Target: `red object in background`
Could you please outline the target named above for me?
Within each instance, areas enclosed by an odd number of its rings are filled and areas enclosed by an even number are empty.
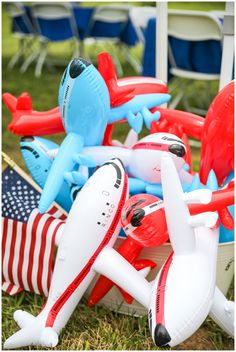
[[[121,220],[124,230],[128,236],[116,250],[120,254],[138,270],[148,267],[152,268],[156,266],[156,264],[149,260],[136,260],[141,251],[144,247],[160,246],[168,240],[167,228],[164,209],[163,206],[163,201],[153,195],[147,194],[140,194],[132,197],[125,203],[121,215]],[[115,283],[103,276],[100,276],[91,293],[88,302],[89,306],[92,306],[102,299],[102,297],[108,293]],[[123,296],[127,303],[132,303],[133,299],[132,297],[119,288]]]
[[[234,82],[231,82],[220,91],[213,101],[206,115],[202,137],[202,145],[201,154],[200,171],[199,173],[201,181],[205,184],[207,180],[207,177],[211,169],[213,169],[218,180],[219,185],[221,185],[230,172],[234,170]]]

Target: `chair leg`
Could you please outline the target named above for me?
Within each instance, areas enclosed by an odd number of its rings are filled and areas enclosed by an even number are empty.
[[[26,71],[30,65],[38,56],[40,52],[38,49],[37,51],[35,51],[27,58],[23,64],[20,69],[21,74],[22,73],[26,72]]]
[[[119,59],[116,55],[111,55],[115,66],[116,68],[118,78],[119,77],[123,76],[123,69]]]
[[[19,42],[19,49],[16,54],[12,57],[8,65],[8,69],[12,69],[19,60],[22,56],[23,57],[25,50],[24,51],[25,47],[25,38],[21,38]]]
[[[117,73],[118,78],[119,77],[123,76],[123,69],[117,54],[114,51],[114,47],[112,43],[110,42],[108,42],[107,45],[109,45],[110,49],[110,53],[112,57]]]
[[[168,103],[168,108],[173,109],[175,109],[183,98],[184,92],[181,90],[169,104]]]
[[[46,58],[48,50],[47,43],[48,42],[43,42],[45,43],[42,43],[39,57],[38,58],[35,69],[35,75],[36,77],[40,77],[42,72],[42,68]]]
[[[85,47],[84,42],[85,41],[81,40],[79,42],[79,56],[83,58],[84,56],[85,58]]]
[[[189,97],[188,99],[187,89],[190,84],[194,82],[191,80],[185,80],[185,83],[183,91],[184,92],[182,100],[184,108],[185,111],[189,111],[189,112],[191,111],[191,107],[189,103]]]
[[[183,85],[185,84],[183,79],[179,79],[178,77],[174,77],[171,81],[170,89],[169,90],[169,94],[173,96],[173,92],[177,92],[174,96],[170,103],[168,104],[168,108],[173,109],[175,109],[183,98],[184,94],[185,94]]]
[[[185,93],[182,100],[183,102],[184,110],[200,115],[204,115],[203,116],[206,114],[207,110],[195,107],[196,106],[191,106],[189,103],[189,98],[187,92],[185,92]],[[185,86],[185,90],[187,90],[187,87],[194,84],[194,80],[188,80]]]
[[[121,43],[120,46],[121,49],[124,54],[125,57],[129,63],[134,69],[137,73],[141,74],[142,70],[142,66],[138,61],[130,52],[130,48],[126,45]]]
[[[73,42],[73,45],[74,49],[73,47],[72,59],[74,58],[78,58],[81,54],[80,55],[79,43],[77,39],[76,38]]]

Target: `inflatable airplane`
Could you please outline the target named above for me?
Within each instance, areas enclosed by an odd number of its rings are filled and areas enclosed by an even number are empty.
[[[89,158],[86,159],[78,155],[84,146],[90,146],[101,145],[107,124],[126,118],[131,127],[138,133],[142,130],[143,120],[148,128],[153,120],[157,120],[160,116],[159,112],[152,114],[149,109],[167,102],[170,98],[169,94],[154,93],[130,95],[133,90],[129,87],[117,87],[121,89],[121,96],[124,96],[124,89],[128,93],[124,103],[118,106],[111,107],[108,88],[102,76],[93,65],[82,59],[74,59],[68,65],[62,77],[59,89],[59,94],[58,98],[61,117],[67,135],[60,147],[60,151],[54,161],[43,190],[39,205],[40,212],[45,212],[58,194],[64,180],[64,172],[69,172],[73,170],[75,163],[83,164],[92,166]],[[14,105],[14,97],[5,94],[4,98],[10,108]],[[73,158],[77,152],[77,159]],[[112,82],[108,76],[108,82]]]
[[[234,307],[232,302],[228,302],[215,286],[216,261],[219,231],[215,225],[218,217],[216,213],[212,212],[191,216],[186,203],[208,203],[211,199],[211,190],[202,190],[183,194],[178,173],[172,160],[168,153],[164,153],[161,162],[161,171],[166,218],[171,243],[173,248],[173,252],[164,264],[153,283],[149,283],[140,273],[112,248],[120,228],[119,222],[121,211],[128,194],[127,176],[120,161],[116,159],[110,160],[96,171],[90,178],[78,194],[70,212],[60,241],[49,295],[46,303],[37,317],[22,311],[15,311],[14,318],[21,329],[5,341],[4,348],[11,349],[32,345],[38,345],[48,347],[55,347],[58,342],[58,335],[67,322],[76,306],[93,278],[96,272],[106,276],[131,295],[148,309],[150,330],[154,341],[157,346],[174,346],[180,343],[193,334],[203,322],[211,309],[212,317],[217,317],[218,324],[233,335]]]
[[[184,189],[188,190],[194,177],[183,169],[185,165],[186,147],[182,140],[174,135],[166,133],[157,133],[148,136],[140,140],[131,148],[102,146],[88,147],[83,148],[78,158],[90,158],[93,166],[99,166],[111,158],[118,157],[126,167],[129,175],[129,188],[131,194],[145,192],[156,194],[158,196],[162,196],[162,191],[160,173],[160,166],[161,154],[164,150],[168,150],[174,161],[179,172]],[[22,155],[29,171],[34,180],[43,188],[55,157],[59,149],[56,144],[46,139],[39,137],[22,137],[20,144]],[[68,211],[71,204],[71,200],[68,196],[71,190],[71,185],[83,186],[87,179],[92,174],[89,168],[76,165],[71,173],[64,174],[64,178],[68,183],[64,181],[56,200],[61,205]]]
[[[102,77],[94,66],[84,60],[78,59],[74,59],[67,67],[61,81],[59,92],[59,103],[62,119],[67,135],[61,145],[47,178],[41,197],[39,205],[39,212],[45,212],[57,195],[61,187],[64,180],[64,172],[69,172],[73,170],[75,164],[90,166],[95,166],[90,158],[86,158],[80,154],[84,146],[90,146],[101,145],[107,124],[121,119],[126,117],[131,126],[138,132],[141,131],[143,118],[148,127],[151,121],[160,117],[159,113],[154,115],[147,111],[150,108],[159,105],[168,101],[170,96],[166,94],[144,94],[136,96],[126,103],[111,109],[108,89]],[[142,110],[143,115],[137,113]]]
[[[56,345],[58,341],[58,335],[60,331],[64,326],[96,273],[94,266],[98,259],[101,252],[108,246],[113,246],[120,229],[120,213],[128,194],[128,188],[127,177],[121,163],[116,159],[109,162],[97,170],[85,185],[74,202],[66,222],[63,235],[59,245],[50,291],[46,304],[40,314],[35,318],[29,314],[24,312],[16,312],[14,317],[22,329],[5,342],[5,348],[14,348],[31,344],[52,347]]]
[[[201,184],[198,174],[193,175],[185,170],[186,164],[185,162],[188,154],[186,144],[179,138],[173,134],[165,133],[154,133],[138,141],[130,148],[107,146],[84,147],[79,156],[82,161],[82,157],[86,159],[89,157],[93,165],[100,165],[110,158],[117,157],[122,160],[127,169],[129,177],[129,189],[131,194],[144,193],[149,193],[163,198],[160,173],[160,162],[163,151],[168,150],[169,154],[173,159],[180,176],[183,190],[188,192],[208,187],[213,191],[218,190],[218,183],[213,170],[209,174],[206,185]],[[57,155],[58,149],[56,144],[40,137],[23,137],[20,143],[21,151],[26,164],[33,179],[43,188],[55,156]],[[70,207],[78,192],[90,175],[94,172],[94,168],[89,168],[86,166],[81,166],[75,165],[73,171],[64,174],[64,181],[56,200],[63,208],[69,211]],[[220,241],[224,238],[231,238],[233,235],[233,219],[227,208],[220,210],[219,215],[222,223]],[[231,212],[233,206],[229,208]]]
[[[28,93],[23,93],[17,98],[9,93],[3,93],[3,100],[12,114],[12,120],[8,127],[9,130],[18,135],[24,136],[26,135],[39,136],[58,133],[65,132],[61,117],[60,108],[56,107],[50,110],[41,112],[32,109],[32,101]],[[98,71],[104,80],[108,89],[110,98],[110,104],[111,108],[117,107],[129,101],[138,95],[149,94],[163,94],[168,93],[168,88],[161,80],[151,77],[136,77],[117,78],[114,65],[109,54],[104,52],[98,55]]]

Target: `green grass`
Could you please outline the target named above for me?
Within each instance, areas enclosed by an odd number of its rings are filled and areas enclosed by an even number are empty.
[[[63,350],[156,350],[149,333],[147,317],[138,318],[117,314],[103,307],[87,308],[85,298],[78,305],[74,313],[60,337],[60,342],[56,349]],[[37,110],[45,110],[50,109],[57,105],[57,93],[60,80],[64,67],[57,67],[53,73],[44,68],[42,76],[38,79],[34,77],[34,67],[30,67],[28,71],[24,74],[19,73],[19,66],[10,71],[6,68],[11,57],[16,51],[18,42],[10,33],[10,23],[3,6],[2,27],[2,92],[10,92],[17,96],[24,91],[30,92],[33,102],[33,108]],[[3,341],[18,329],[13,319],[13,314],[16,309],[23,309],[35,315],[39,312],[44,302],[44,298],[34,294],[23,292],[15,297],[11,297],[3,293],[2,298],[2,337]],[[175,349],[196,350],[234,350],[233,340],[228,337],[208,318],[199,330],[188,340]],[[19,151],[19,137],[12,134],[7,130],[7,125],[12,117],[3,103],[2,120],[2,149],[14,159],[24,169],[24,164]],[[224,3],[202,3],[193,2],[189,3],[169,3],[170,8],[186,8],[198,10],[224,10]],[[53,57],[69,60],[71,49],[69,44],[56,44],[51,46],[50,51]],[[121,57],[124,69],[124,76],[130,76],[135,74],[130,65]],[[127,130],[122,126],[117,126],[115,134],[116,139],[123,140]],[[198,151],[193,151],[195,168],[197,168],[199,157]],[[133,49],[136,56],[141,58],[141,46]],[[202,84],[198,88],[198,94],[202,94],[201,102],[204,97]],[[62,140],[63,135],[51,137],[58,143]],[[92,47],[86,49],[90,55],[96,56]],[[233,296],[233,285],[228,295]],[[215,87],[215,94],[218,89]],[[100,50],[98,46],[97,52]]]

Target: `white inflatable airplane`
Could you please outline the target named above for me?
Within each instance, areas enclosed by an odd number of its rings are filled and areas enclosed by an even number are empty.
[[[217,216],[214,212],[190,216],[186,202],[209,202],[211,198],[211,193],[208,189],[183,194],[178,174],[173,161],[167,153],[163,153],[161,164],[161,171],[166,217],[173,252],[161,268],[154,282],[150,283],[130,264],[112,248],[120,229],[119,221],[121,210],[128,195],[128,186],[126,173],[121,162],[117,159],[111,160],[98,169],[90,178],[78,194],[70,212],[59,245],[49,295],[43,308],[37,317],[20,310],[15,312],[14,318],[21,329],[5,341],[4,349],[12,349],[32,345],[38,345],[48,347],[55,347],[58,342],[58,337],[93,278],[96,272],[106,276],[131,295],[148,309],[150,329],[156,346],[174,346],[180,343],[192,335],[204,321],[209,312],[224,330],[233,336],[234,307],[215,286],[215,280],[218,240],[218,229],[210,229],[217,222]]]

